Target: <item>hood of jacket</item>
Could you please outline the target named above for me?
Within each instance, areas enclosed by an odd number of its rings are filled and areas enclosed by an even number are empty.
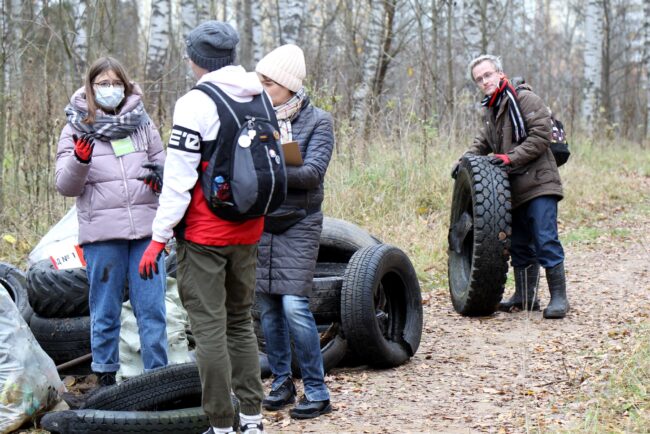
[[[256,72],[248,72],[241,66],[230,65],[214,71],[206,73],[198,80],[197,84],[205,82],[210,82],[220,86],[220,88],[230,95],[241,98],[251,97],[262,93],[263,89]]]

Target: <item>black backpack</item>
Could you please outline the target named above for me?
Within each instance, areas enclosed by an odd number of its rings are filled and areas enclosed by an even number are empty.
[[[552,138],[550,147],[558,167],[566,163],[570,156],[569,145],[566,139],[566,133],[562,122],[555,118],[553,114],[551,114],[552,126]]]
[[[202,149],[202,166],[208,165],[201,171],[200,178],[201,186],[209,207],[214,214],[223,219],[231,221],[240,221],[263,216],[277,209],[285,199],[287,190],[286,169],[280,139],[279,129],[274,110],[264,93],[255,96],[251,102],[241,103],[233,100],[215,84],[206,82],[194,87],[208,95],[216,105],[220,121],[220,125],[217,140]]]
[[[552,135],[550,147],[558,167],[564,165],[570,157],[570,153],[568,141],[566,139],[566,134],[563,123],[560,121],[551,113],[552,129]],[[522,84],[527,83],[523,77],[513,77],[511,82],[515,88]]]

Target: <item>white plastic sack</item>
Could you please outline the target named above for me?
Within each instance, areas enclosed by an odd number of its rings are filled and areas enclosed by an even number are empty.
[[[61,381],[53,361],[41,348],[4,287],[0,284],[0,434],[8,433],[18,428],[29,419],[40,413],[49,409],[60,400],[60,395],[65,391],[65,387]]]
[[[76,206],[73,206],[58,223],[53,226],[30,253],[28,257],[28,265],[31,266],[35,263],[41,260],[46,259],[50,256],[47,248],[56,243],[63,242],[70,245],[71,247],[78,244],[78,234],[79,228],[77,216]]]
[[[168,277],[165,299],[167,324],[166,326],[168,342],[168,364],[191,362],[186,331],[188,320],[187,314],[181,303],[178,295],[176,279]],[[116,376],[119,381],[139,375],[145,372],[141,357],[139,334],[136,319],[129,301],[123,304],[121,315],[121,325],[119,351],[120,357],[120,368]]]

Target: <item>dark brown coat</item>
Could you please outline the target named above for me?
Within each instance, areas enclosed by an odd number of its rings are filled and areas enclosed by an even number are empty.
[[[527,135],[524,141],[519,144],[513,142],[513,128],[508,112],[509,99],[504,97],[494,116],[495,109],[486,108],[484,114],[484,124],[467,153],[479,155],[496,154],[507,154],[511,161],[511,169],[509,176],[511,186],[512,202],[513,209],[522,204],[534,198],[545,195],[553,195],[561,199],[563,195],[562,185],[558,169],[550,148],[552,122],[549,109],[544,103],[540,97],[533,93],[529,86],[524,84],[517,88],[521,112],[525,118]]]

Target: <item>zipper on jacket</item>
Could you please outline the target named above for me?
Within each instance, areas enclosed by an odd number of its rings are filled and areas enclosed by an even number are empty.
[[[122,178],[127,198],[127,212],[128,212],[131,229],[132,236],[135,237],[136,233],[135,226],[132,215],[130,199],[131,199],[128,187],[128,184],[126,176],[126,172],[124,168],[123,159],[118,157],[120,163],[122,174]]]
[[[264,210],[264,215],[266,215],[268,211],[269,206],[270,206],[273,195],[273,193],[275,190],[275,177],[273,169],[273,164],[269,155],[269,150],[267,145],[264,145],[266,155],[270,170],[271,176],[271,193],[268,200]]]

